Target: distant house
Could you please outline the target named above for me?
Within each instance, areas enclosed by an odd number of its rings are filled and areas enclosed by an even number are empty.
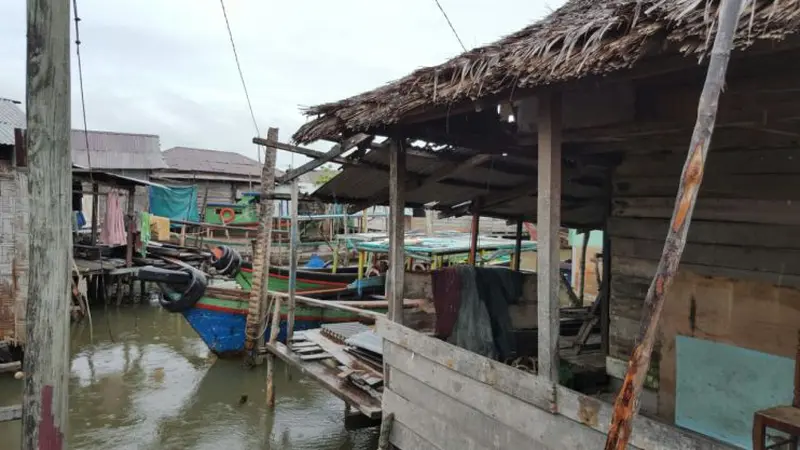
[[[157,135],[99,131],[72,130],[70,143],[73,164],[85,168],[89,168],[127,176],[143,180],[149,180],[154,171],[165,169],[167,166],[160,150],[160,141]],[[147,187],[136,187],[135,204],[135,211],[147,211],[149,207]],[[87,220],[91,220],[91,195],[85,195],[83,203],[83,211]],[[105,203],[101,197],[98,213],[100,217],[104,217]],[[90,183],[84,183],[83,187],[84,191],[91,191]],[[127,199],[123,198],[121,207],[125,208]],[[100,186],[100,193],[108,189]],[[87,152],[87,138],[90,151]]]
[[[162,152],[168,168],[158,171],[157,176],[162,182],[170,182],[178,184],[195,184],[198,188],[198,207],[202,214],[205,205],[209,203],[234,203],[244,192],[260,191],[261,170],[262,166],[259,162],[239,153],[227,151],[181,147],[174,147]],[[282,171],[276,169],[276,177],[282,175]]]
[[[27,280],[29,235],[28,230],[29,222],[27,184],[27,169],[17,170],[18,166],[15,155],[15,129],[25,128],[25,113],[19,108],[19,103],[5,98],[0,98],[0,342],[5,341],[17,342],[24,340],[25,306],[27,295]],[[25,165],[25,160],[18,162]]]

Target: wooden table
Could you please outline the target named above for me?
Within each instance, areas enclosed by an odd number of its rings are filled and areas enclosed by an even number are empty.
[[[780,406],[758,411],[754,414],[753,431],[753,450],[765,450],[768,448],[775,448],[776,446],[767,447],[766,440],[766,429],[769,428],[789,434],[790,438],[787,443],[793,444],[787,447],[793,449],[797,447],[798,438],[800,435],[800,408],[792,406]]]

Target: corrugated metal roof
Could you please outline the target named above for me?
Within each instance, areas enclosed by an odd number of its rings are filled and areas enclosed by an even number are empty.
[[[98,131],[88,131],[88,138],[91,160],[87,157],[87,140],[83,130],[71,130],[71,139],[72,159],[74,164],[95,169],[141,169],[146,170],[163,169],[168,167],[164,160],[160,148],[159,136],[153,135]]]
[[[14,145],[14,128],[25,128],[26,119],[25,114],[19,106],[19,103],[9,99],[4,98],[0,98],[0,145]]]
[[[164,158],[169,168],[179,171],[237,175],[260,179],[262,165],[247,156],[234,152],[182,147],[173,147],[163,152]],[[276,176],[280,176],[283,172],[276,169]]]
[[[523,218],[535,221],[537,205],[537,167],[536,160],[497,155],[482,165],[463,170],[438,182],[419,188],[406,190],[406,207],[421,207],[434,203],[433,209],[446,210],[480,197],[488,204],[481,209],[481,216],[504,218]],[[355,204],[373,200],[382,205],[388,204],[388,197],[382,195],[387,192],[389,177],[388,170],[381,170],[381,166],[388,168],[388,152],[384,150],[372,150],[365,155],[362,161],[372,163],[372,167],[365,165],[346,167],[340,173],[314,192],[313,196],[330,203]],[[604,214],[603,201],[596,201],[605,195],[604,169],[592,166],[564,170],[562,190],[562,224],[584,226],[602,224]],[[440,155],[409,151],[406,157],[407,181],[424,180],[428,175],[453,165],[455,160],[466,160],[470,155]],[[491,201],[503,198],[495,204]]]

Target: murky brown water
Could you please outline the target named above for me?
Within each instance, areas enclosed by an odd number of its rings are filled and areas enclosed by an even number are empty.
[[[69,448],[74,449],[274,449],[369,450],[377,448],[378,429],[346,431],[343,426],[344,403],[299,373],[280,365],[276,368],[276,406],[273,413],[265,407],[265,366],[252,370],[244,370],[238,361],[221,361],[211,355],[182,316],[168,313],[155,305],[122,309],[94,310],[94,331],[91,336],[87,326],[72,327],[71,343]],[[22,383],[9,376],[0,376],[0,406],[19,404]],[[19,450],[20,421],[0,424],[0,450]],[[248,401],[239,404],[245,394]]]

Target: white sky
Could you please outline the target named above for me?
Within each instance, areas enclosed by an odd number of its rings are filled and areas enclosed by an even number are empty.
[[[160,135],[162,151],[176,145],[234,151],[256,158],[256,150],[251,140],[255,133],[232,54],[219,0],[78,0],[88,121],[89,129],[154,134]],[[433,0],[296,0],[292,1],[226,0],[228,14],[259,127],[278,126],[283,142],[305,121],[298,107],[336,100],[368,90],[403,76],[420,67],[438,64],[462,51]],[[565,0],[439,0],[468,48],[485,44],[520,29],[563,4]],[[1,0],[0,12],[0,96],[25,101],[25,0]],[[73,48],[73,127],[81,127],[77,69]],[[291,154],[280,151],[278,166],[284,167],[292,162]],[[325,150],[331,145],[323,142],[313,147]],[[296,154],[295,167],[304,161]]]

